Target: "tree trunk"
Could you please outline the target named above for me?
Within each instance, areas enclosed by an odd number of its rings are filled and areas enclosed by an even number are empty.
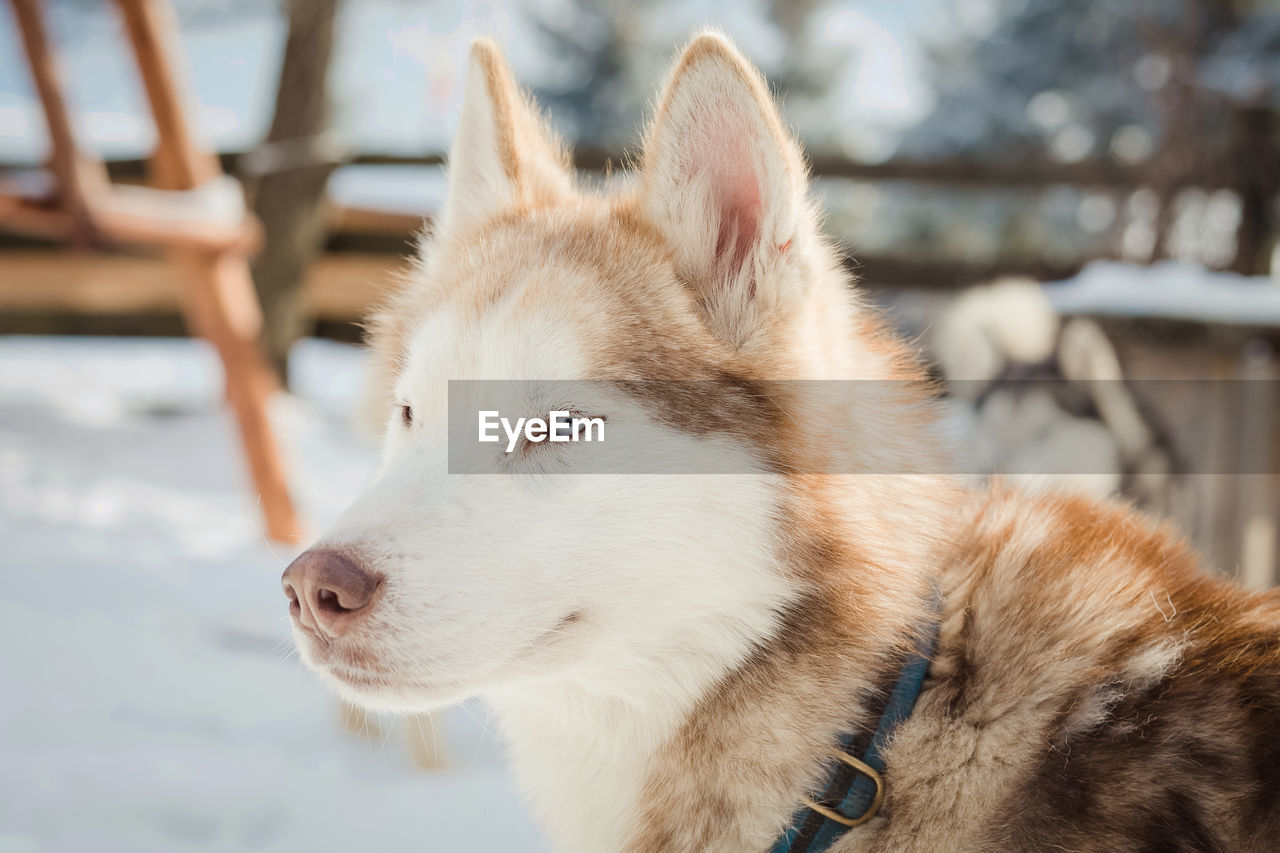
[[[1172,253],[1171,241],[1178,197],[1186,186],[1194,184],[1203,167],[1196,124],[1200,110],[1200,92],[1196,85],[1198,61],[1206,15],[1201,0],[1192,0],[1186,4],[1180,25],[1172,28],[1156,27],[1157,36],[1146,39],[1154,55],[1161,56],[1169,63],[1169,77],[1156,94],[1156,109],[1160,119],[1160,146],[1153,163],[1154,188],[1159,199],[1156,226],[1156,240],[1150,260],[1155,261],[1170,257]]]
[[[1237,232],[1236,253],[1229,269],[1244,275],[1262,275],[1268,272],[1270,243],[1275,229],[1272,211],[1273,200],[1280,187],[1280,152],[1276,146],[1276,116],[1264,99],[1259,99],[1259,104],[1233,104],[1231,108],[1232,130],[1232,151],[1228,162],[1233,173],[1232,183],[1241,200],[1241,221]]]
[[[281,68],[273,120],[264,146],[247,157],[244,172],[254,211],[264,227],[264,248],[253,264],[252,273],[265,318],[265,343],[272,362],[286,383],[289,348],[299,339],[309,333],[314,321],[305,304],[303,282],[308,267],[322,249],[326,235],[323,200],[326,184],[339,159],[334,145],[326,134],[329,111],[327,79],[334,41],[334,26],[340,0],[289,0],[288,7],[289,30]]]

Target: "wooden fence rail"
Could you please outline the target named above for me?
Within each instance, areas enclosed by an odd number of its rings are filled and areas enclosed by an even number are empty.
[[[952,187],[1037,188],[1060,185],[1129,191],[1154,184],[1157,177],[1151,168],[1100,159],[1061,163],[1041,158],[1018,158],[1003,160],[980,158],[955,158],[944,160],[893,160],[877,163],[859,162],[842,157],[818,154],[809,157],[812,175],[822,178],[841,178],[869,181],[901,181]],[[605,172],[619,169],[633,161],[629,154],[615,150],[585,147],[574,149],[574,165],[584,172]],[[389,166],[442,166],[446,160],[442,154],[397,154],[361,153],[350,157],[347,164]],[[1179,176],[1173,183],[1180,188],[1199,187],[1207,189],[1230,188],[1234,183],[1229,174],[1216,171]],[[124,158],[107,162],[112,179],[126,181],[145,175],[145,160]],[[238,174],[244,152],[226,152],[222,155],[224,169]]]

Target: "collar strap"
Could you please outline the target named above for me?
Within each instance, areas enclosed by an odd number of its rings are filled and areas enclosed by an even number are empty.
[[[914,651],[906,659],[891,689],[885,693],[876,728],[842,734],[834,751],[832,765],[819,799],[807,801],[794,815],[790,824],[771,849],[769,853],[818,853],[827,849],[848,830],[869,820],[877,814],[885,794],[883,750],[899,725],[910,716],[926,676],[938,632],[938,622],[931,621]]]

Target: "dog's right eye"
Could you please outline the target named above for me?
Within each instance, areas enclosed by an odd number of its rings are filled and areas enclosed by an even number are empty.
[[[400,411],[401,419],[404,426],[408,427],[412,426],[413,420],[413,415],[412,408],[407,405],[400,405]]]

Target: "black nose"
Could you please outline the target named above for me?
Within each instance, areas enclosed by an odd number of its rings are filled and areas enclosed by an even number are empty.
[[[327,549],[312,549],[300,554],[285,570],[282,580],[285,593],[290,601],[290,613],[302,628],[316,634],[337,637],[351,630],[368,612],[382,579],[368,570],[351,553]]]

